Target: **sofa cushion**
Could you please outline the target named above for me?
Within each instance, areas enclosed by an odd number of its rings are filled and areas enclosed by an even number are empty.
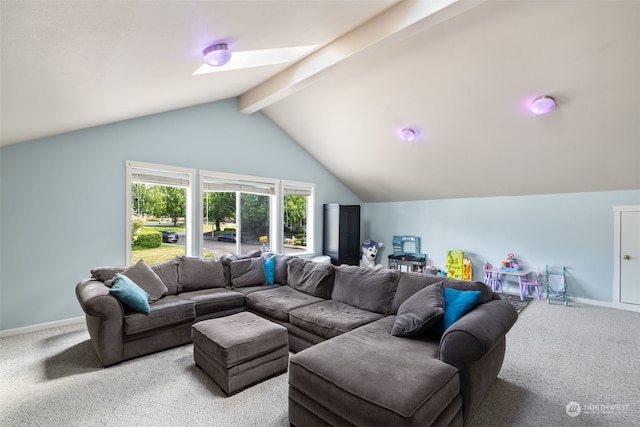
[[[292,356],[290,360],[290,395],[297,390],[312,396],[314,400],[349,422],[343,424],[358,425],[399,426],[404,425],[433,425],[442,411],[453,401],[459,399],[460,381],[457,369],[437,359],[438,341],[426,335],[412,339],[394,337],[389,333],[394,323],[394,316],[388,316],[334,338],[318,344]]]
[[[257,291],[261,291],[266,290],[273,289],[281,286],[276,284],[272,285],[264,284],[265,285],[255,286],[250,286],[235,288],[233,288],[233,291],[240,293],[241,293],[246,296],[247,295]]]
[[[149,302],[153,302],[167,295],[168,289],[158,275],[141,259],[137,263],[123,271],[121,274],[129,278],[149,294]],[[105,284],[110,287],[114,283],[111,281],[106,281]]]
[[[481,291],[463,291],[445,287],[443,292],[444,298],[444,316],[433,328],[435,333],[442,333],[472,309],[481,295]]]
[[[332,300],[327,300],[308,305],[292,310],[289,315],[290,323],[314,334],[327,339],[335,337],[351,330],[355,328],[379,319],[383,317],[381,314],[363,310],[347,304]]]
[[[91,276],[102,282],[106,282],[114,279],[116,273],[121,273],[127,269],[127,266],[106,266],[95,268],[91,270]]]
[[[393,301],[391,314],[397,313],[399,308],[402,303],[414,294],[427,286],[438,283],[443,283],[444,278],[442,276],[432,275],[425,275],[403,272],[400,275],[396,293]]]
[[[195,313],[197,317],[206,316],[215,313],[236,308],[240,308],[245,306],[245,299],[244,294],[225,288],[214,288],[189,292],[178,294],[179,298],[193,302],[195,305]]]
[[[185,292],[218,287],[224,287],[226,284],[222,262],[217,258],[205,259],[193,257],[181,256],[177,258],[179,263],[178,268],[179,292]]]
[[[230,270],[231,284],[234,288],[238,287],[255,286],[265,285],[267,283],[264,268],[264,262],[263,258],[247,258],[245,259],[232,260],[230,263]]]
[[[157,329],[164,328],[177,324],[188,322],[192,322],[195,318],[195,308],[193,302],[177,297],[179,296],[169,295],[156,302],[150,304],[151,311],[147,316],[140,313],[126,313],[124,320],[124,335],[132,335]]]
[[[276,256],[274,276],[274,283],[282,285],[287,285],[288,283],[287,277],[288,267],[288,262],[291,257],[287,255],[277,254]]]
[[[150,310],[148,298],[149,298],[149,294],[126,276],[120,273],[116,273],[114,281],[109,292],[134,311],[148,314]]]
[[[168,289],[167,294],[170,295],[174,295],[178,293],[178,262],[175,258],[165,262],[157,263],[150,266],[150,267],[160,278]]]
[[[438,283],[424,288],[417,292],[406,300],[400,305],[394,325],[391,332],[393,336],[406,337],[411,337],[419,335],[425,332],[444,317],[444,300],[442,284]]]
[[[266,315],[268,317],[287,322],[289,321],[289,313],[294,309],[325,300],[321,298],[312,296],[296,290],[288,286],[282,286],[267,290],[251,293],[246,296],[246,303],[248,308],[252,311]]]
[[[231,286],[231,280],[230,265],[231,261],[236,260],[251,258],[256,258],[260,257],[262,253],[260,249],[256,249],[248,252],[246,254],[226,255],[223,256],[219,259],[222,261],[225,280],[226,281],[225,286]]]
[[[329,264],[321,264],[295,257],[291,257],[288,262],[287,277],[287,283],[289,287],[309,295],[326,299],[330,298],[333,286],[334,276],[334,267]]]
[[[399,272],[386,269],[376,269],[346,265],[342,265],[335,267],[335,279],[331,299],[345,303],[361,309],[385,315],[389,313],[391,309],[391,305],[396,289],[399,276]]]

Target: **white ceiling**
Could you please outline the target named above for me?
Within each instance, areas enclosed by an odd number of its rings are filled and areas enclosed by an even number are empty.
[[[640,189],[640,1],[372,1],[368,0],[150,1],[1,1],[1,141],[4,145],[237,96],[242,113],[263,112],[340,179],[365,202]],[[202,65],[201,49],[223,39],[236,51],[319,44],[319,49],[298,63],[191,76]],[[555,96],[559,107],[547,116],[536,116],[527,111],[527,102],[542,94]],[[420,135],[411,144],[399,140],[398,131],[406,126],[416,127]]]

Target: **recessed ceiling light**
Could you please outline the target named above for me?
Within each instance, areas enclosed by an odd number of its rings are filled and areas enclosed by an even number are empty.
[[[195,75],[249,68],[293,62],[317,48],[317,44],[308,46],[303,46],[246,51],[234,52],[227,64],[223,67],[218,67],[204,64],[192,74]]]

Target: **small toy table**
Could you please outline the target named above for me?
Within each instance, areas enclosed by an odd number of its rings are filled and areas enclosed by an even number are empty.
[[[524,290],[523,279],[527,278],[531,272],[530,270],[522,270],[518,271],[498,269],[487,270],[492,274],[498,274],[496,279],[498,282],[498,286],[495,286],[501,288],[500,283],[500,275],[509,275],[516,276],[518,279],[520,291],[520,296],[521,302],[524,298]]]

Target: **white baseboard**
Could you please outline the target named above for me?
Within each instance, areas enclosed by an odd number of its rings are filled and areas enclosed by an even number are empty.
[[[51,322],[34,325],[23,327],[0,331],[0,338],[3,338],[12,336],[44,330],[52,328],[81,323],[85,322],[85,316],[74,318]]]
[[[632,304],[627,304],[610,302],[595,300],[586,299],[582,298],[568,297],[569,302],[573,302],[580,303],[588,305],[597,306],[628,311],[640,312],[640,306]]]
[[[569,303],[578,303],[588,305],[617,309],[636,312],[640,312],[640,305],[618,303],[574,297],[568,296]],[[519,287],[507,286],[503,286],[503,291],[510,293],[519,294]],[[546,295],[541,288],[540,296],[540,300],[546,302]],[[553,301],[557,304],[557,299]]]

